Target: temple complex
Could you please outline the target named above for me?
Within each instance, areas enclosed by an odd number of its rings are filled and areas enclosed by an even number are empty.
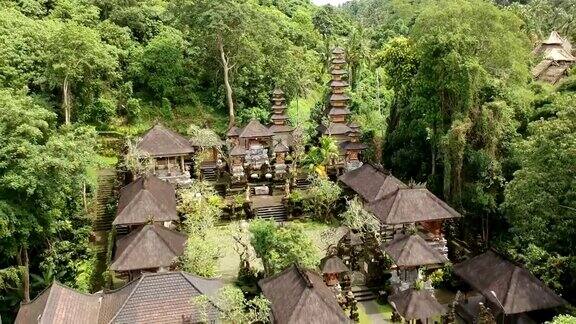
[[[573,66],[576,61],[576,57],[574,57],[572,46],[568,39],[562,37],[554,30],[546,40],[545,40],[534,49],[533,53],[543,59],[532,70],[532,74],[535,80],[556,84],[568,75],[569,69]]]

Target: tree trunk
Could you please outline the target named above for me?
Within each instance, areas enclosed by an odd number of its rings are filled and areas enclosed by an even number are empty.
[[[65,124],[69,126],[71,120],[70,116],[71,112],[70,105],[70,100],[69,85],[68,76],[64,77],[62,93],[63,91],[63,105]]]
[[[229,60],[226,56],[224,49],[223,41],[221,35],[218,35],[217,40],[217,45],[219,50],[221,62],[223,66],[224,83],[226,90],[227,103],[229,111],[229,127],[232,127],[235,123],[235,117],[233,99],[233,93],[232,88],[230,84],[230,80],[229,73],[231,68],[229,64]]]
[[[22,247],[17,257],[17,261],[18,265],[23,267],[24,271],[22,277],[23,298],[23,302],[26,303],[30,302],[30,292],[29,269],[29,260],[27,251],[27,247]]]

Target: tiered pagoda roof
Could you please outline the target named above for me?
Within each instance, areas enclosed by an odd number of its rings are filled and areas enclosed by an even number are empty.
[[[259,138],[272,137],[273,135],[271,131],[266,127],[260,123],[257,119],[252,119],[239,133],[239,138]]]
[[[279,142],[283,142],[287,146],[291,145],[291,132],[293,131],[293,127],[290,126],[288,122],[289,118],[286,112],[286,101],[284,93],[281,89],[277,88],[272,92],[272,109],[273,113],[271,117],[272,124],[268,129],[275,135],[275,139]]]
[[[116,217],[113,222],[113,225],[131,225],[146,224],[151,220],[155,222],[175,221],[179,220],[176,210],[176,200],[175,191],[171,184],[160,179],[152,175],[146,175],[139,178],[121,189],[118,204]]]

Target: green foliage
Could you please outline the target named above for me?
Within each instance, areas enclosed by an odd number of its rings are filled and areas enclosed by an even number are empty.
[[[347,201],[348,207],[345,212],[340,215],[342,219],[341,224],[353,230],[360,231],[369,231],[373,233],[378,233],[380,229],[380,222],[373,216],[364,209],[362,204],[358,198],[354,198],[354,199]]]
[[[576,323],[576,318],[575,316],[567,315],[559,315],[555,317],[554,318],[551,322],[547,322],[547,323],[552,324],[572,324]]]
[[[308,268],[315,268],[319,261],[318,252],[310,238],[306,236],[301,225],[291,223],[286,225],[280,226],[271,221],[255,220],[250,225],[250,233],[252,234],[251,243],[257,255],[262,261],[264,268],[265,275],[269,276],[279,272],[289,267],[295,263]]]
[[[249,300],[245,298],[243,292],[239,289],[233,286],[225,286],[218,291],[215,299],[211,299],[204,295],[196,297],[191,301],[200,311],[204,318],[203,321],[207,321],[207,306],[211,303],[219,309],[220,313],[220,319],[228,323],[240,324],[261,323],[269,323],[270,303],[266,298],[261,295]]]
[[[238,121],[240,125],[246,125],[250,120],[255,119],[259,121],[264,125],[269,124],[271,112],[269,108],[263,108],[254,107],[242,110],[238,115]]]
[[[329,180],[318,177],[313,179],[310,188],[308,189],[303,203],[305,211],[311,213],[316,220],[325,221],[330,221],[335,215],[336,207],[342,193],[342,188],[337,184]]]

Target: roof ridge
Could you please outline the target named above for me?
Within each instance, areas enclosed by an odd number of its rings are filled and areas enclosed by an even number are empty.
[[[125,307],[128,302],[134,294],[139,287],[142,282],[149,274],[144,273],[140,278],[134,280],[137,281],[137,282],[135,286],[130,293],[124,300],[122,304],[118,309],[114,315],[109,321],[108,323],[113,323],[114,321]],[[129,283],[125,285],[125,287],[129,285],[131,283]]]
[[[176,255],[178,254],[172,247],[166,239],[158,232],[160,231],[164,231],[168,233],[177,235],[180,234],[183,236],[187,236],[182,233],[176,231],[172,231],[171,229],[165,227],[165,226],[154,224],[152,224],[152,229],[156,234],[164,243],[168,248],[171,251]]]
[[[126,259],[136,246],[135,242],[143,235],[145,234],[145,230],[149,224],[146,224],[145,226],[138,230],[134,231],[123,238],[122,239],[128,238],[130,234],[135,233],[132,239],[119,256],[110,266]]]
[[[388,199],[388,197],[393,197],[393,202],[389,211],[385,217],[385,222],[388,223],[390,219],[390,215],[396,213],[399,207],[399,202],[398,204],[400,191],[403,188],[397,188],[397,189],[393,191],[390,195],[387,195],[381,198],[381,200]]]
[[[519,273],[522,269],[518,267],[514,267],[510,279],[510,284],[507,289],[506,294],[501,302],[502,303],[501,307],[506,308],[506,306],[509,300],[513,298],[514,292],[515,291],[518,284],[518,279]],[[498,298],[497,295],[496,298]]]

